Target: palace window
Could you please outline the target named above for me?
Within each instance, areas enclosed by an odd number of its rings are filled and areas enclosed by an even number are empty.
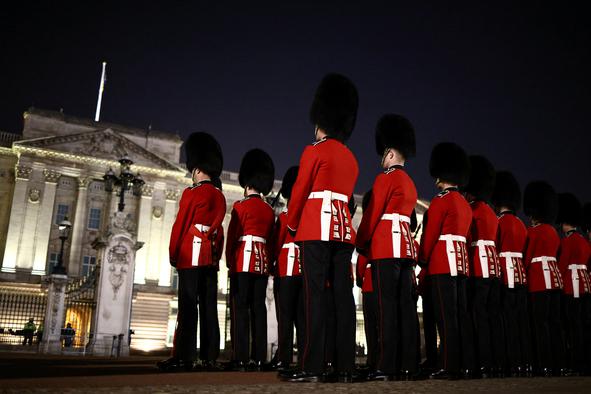
[[[55,225],[59,225],[60,222],[64,220],[64,218],[68,216],[69,212],[69,206],[65,204],[58,204],[55,219]]]
[[[84,256],[83,259],[81,273],[82,276],[87,276],[89,275],[96,264],[96,257],[92,256]]]
[[[101,209],[99,208],[91,208],[90,210],[88,222],[88,229],[95,230],[99,230],[100,226],[101,218]]]

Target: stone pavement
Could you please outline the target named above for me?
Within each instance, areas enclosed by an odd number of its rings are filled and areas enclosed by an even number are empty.
[[[269,372],[254,373],[226,372],[160,373],[153,367],[157,357],[134,357],[115,359],[92,357],[38,356],[0,353],[0,393],[115,393],[119,394],[134,393],[237,393],[241,394],[292,393],[359,393],[363,392],[382,393],[442,393],[471,392],[562,393],[591,393],[591,377],[469,380],[461,381],[379,382],[344,384],[301,384],[280,382],[275,373]]]

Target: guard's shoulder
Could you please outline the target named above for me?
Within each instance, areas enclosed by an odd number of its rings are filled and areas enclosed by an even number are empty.
[[[448,190],[444,190],[440,192],[436,195],[436,197],[441,198],[449,194],[451,192]]]
[[[394,167],[393,168],[389,168],[384,170],[383,173],[387,175],[396,171],[398,169]]]
[[[311,146],[315,146],[314,147],[319,145],[327,141],[327,139],[325,138],[322,139],[317,141],[312,144]]]

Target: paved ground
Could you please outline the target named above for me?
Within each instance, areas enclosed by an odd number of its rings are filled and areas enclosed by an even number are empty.
[[[0,353],[0,393],[119,393],[224,393],[256,394],[277,393],[320,393],[329,392],[350,393],[365,392],[384,393],[388,392],[413,393],[494,392],[545,393],[591,393],[591,377],[567,378],[497,379],[446,382],[434,381],[402,382],[380,382],[345,384],[295,384],[279,382],[275,373],[246,373],[232,372],[210,373],[160,373],[155,370],[154,363],[159,358],[149,357],[133,357],[118,359],[111,359],[87,357],[58,357]]]

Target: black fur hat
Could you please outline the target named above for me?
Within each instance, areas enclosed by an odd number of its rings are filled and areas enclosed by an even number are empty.
[[[358,93],[354,84],[346,77],[339,74],[332,73],[325,76],[320,83],[316,91],[314,99],[310,111],[310,119],[312,123],[325,131],[327,135],[340,141],[345,142],[350,137],[355,126],[358,106]]]
[[[274,181],[274,165],[270,156],[264,151],[260,149],[252,149],[245,154],[242,160],[239,173],[239,183],[244,189],[248,186],[253,188],[264,195],[269,194],[272,189]]]
[[[535,181],[530,183],[525,187],[523,200],[524,208],[524,212],[527,216],[547,224],[554,224],[555,222],[558,210],[558,199],[554,189],[551,185],[544,181]]]
[[[476,155],[469,156],[470,166],[470,174],[468,184],[464,187],[464,191],[472,195],[478,200],[485,201],[489,201],[494,190],[496,173],[492,164],[485,156]]]
[[[470,163],[464,150],[457,144],[450,142],[444,142],[436,145],[432,151],[429,164],[430,175],[434,178],[460,186],[467,184],[470,172]]]
[[[519,210],[521,206],[521,190],[518,182],[512,173],[508,171],[500,171],[496,173],[495,185],[491,199],[493,205],[497,208],[506,207],[515,212]]]
[[[212,178],[212,182],[214,186],[220,190],[222,190],[222,183],[221,178],[217,177],[216,178]]]
[[[387,148],[392,148],[398,151],[407,159],[415,156],[416,150],[415,132],[411,122],[402,115],[392,114],[385,114],[379,121],[376,127],[375,141],[377,154],[381,156]]]
[[[583,214],[582,215],[582,226],[581,226],[583,231],[587,232],[591,231],[591,203],[585,203],[582,209]]]
[[[298,173],[299,169],[299,166],[291,166],[286,172],[284,176],[282,181],[282,185],[279,193],[286,199],[290,199],[293,186],[297,178]]]
[[[574,194],[570,193],[558,193],[558,213],[556,222],[560,224],[568,224],[576,227],[581,225],[582,219],[582,207],[580,202]]]
[[[197,168],[213,178],[220,177],[223,167],[223,155],[220,145],[214,137],[208,133],[204,132],[196,132],[191,134],[183,144],[186,157],[186,167],[191,174],[195,168]]]

